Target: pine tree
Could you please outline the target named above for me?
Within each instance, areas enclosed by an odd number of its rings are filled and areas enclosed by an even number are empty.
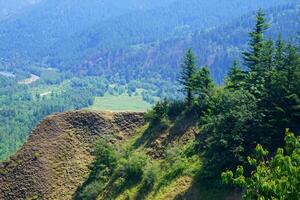
[[[264,116],[264,120],[263,124],[265,132],[264,137],[267,138],[267,136],[271,142],[272,139],[272,146],[277,147],[281,145],[283,140],[283,135],[279,133],[286,128],[290,128],[295,132],[299,131],[300,105],[300,58],[295,46],[289,45],[285,46],[284,42],[279,40],[281,42],[277,42],[277,47],[275,55],[275,68],[271,76],[271,81],[266,82],[265,87],[266,90],[261,102],[260,103],[260,109]]]
[[[264,92],[265,81],[267,68],[264,62],[265,62],[273,55],[269,54],[271,51],[271,43],[264,40],[264,32],[270,27],[266,22],[265,16],[264,12],[260,9],[257,13],[256,18],[256,23],[255,27],[253,31],[249,33],[250,37],[249,45],[249,49],[247,52],[243,52],[243,56],[244,62],[247,67],[249,71],[246,83],[246,87],[252,94],[256,96],[259,101]]]
[[[263,45],[261,55],[261,60],[259,65],[261,65],[260,70],[262,70],[262,72],[267,73],[273,70],[274,52],[274,45],[272,40],[269,40],[263,43]]]
[[[226,80],[226,87],[227,89],[231,89],[236,90],[242,88],[245,84],[245,80],[246,76],[245,72],[241,70],[241,69],[238,65],[237,61],[234,61],[233,65],[230,70],[228,74],[228,78]]]
[[[277,70],[281,70],[283,68],[284,64],[284,53],[285,45],[281,35],[279,35],[279,36],[276,43],[276,48],[275,52],[274,61],[275,69]]]
[[[249,45],[250,48],[247,52],[243,52],[243,58],[246,65],[250,70],[255,71],[258,66],[260,62],[260,58],[262,49],[264,42],[264,33],[269,27],[270,26],[266,23],[265,14],[261,9],[257,12],[256,17],[256,23],[255,27],[253,31],[249,33],[250,38]]]
[[[192,77],[192,88],[195,94],[200,98],[206,95],[213,86],[213,82],[211,77],[210,74],[209,68],[206,66],[202,68],[197,70]]]
[[[193,89],[192,78],[195,73],[197,68],[196,65],[196,59],[192,49],[189,49],[186,54],[183,61],[181,74],[179,82],[183,85],[183,89],[186,94],[186,97],[187,103],[189,107],[192,105],[193,95]]]
[[[297,90],[295,91],[295,87],[298,88],[299,84],[300,67],[299,64],[300,58],[298,53],[296,47],[290,44],[288,44],[286,50],[286,58],[284,64],[284,70],[286,71],[287,75],[287,82],[286,89],[290,91],[290,92],[297,92]]]

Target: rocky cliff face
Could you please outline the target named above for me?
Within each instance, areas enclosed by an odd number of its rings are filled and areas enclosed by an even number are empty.
[[[144,123],[143,113],[108,113],[85,111],[70,112],[57,114],[48,117],[37,126],[29,140],[15,156],[11,157],[9,161],[0,164],[0,199],[7,200],[32,199],[57,199],[66,200],[71,199],[78,186],[80,186],[89,175],[89,166],[94,158],[91,154],[91,149],[93,142],[99,138],[104,138],[113,143],[124,139],[134,133],[137,128],[141,127]]]

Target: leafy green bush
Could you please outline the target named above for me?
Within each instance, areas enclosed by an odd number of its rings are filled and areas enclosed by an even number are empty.
[[[75,195],[74,199],[86,200],[90,200],[97,199],[98,195],[104,190],[111,177],[114,173],[118,163],[119,156],[110,143],[105,140],[101,139],[96,142],[94,148],[93,155],[96,157],[94,162],[92,164],[91,168],[91,172],[88,178],[84,184],[78,189]]]
[[[127,181],[128,179],[135,180],[139,180],[142,178],[143,174],[143,170],[147,163],[147,159],[146,155],[139,153],[138,154],[134,154],[130,156],[126,163],[124,164],[123,168],[126,175],[125,174]]]
[[[233,169],[238,165],[246,162],[246,156],[253,148],[258,138],[253,137],[255,129],[249,127],[256,127],[256,123],[260,118],[256,110],[256,102],[254,96],[245,91],[239,91],[233,92],[224,91],[214,98],[214,107],[209,114],[202,118],[202,130],[198,137],[199,145],[199,151],[203,153],[204,158],[203,169],[201,173],[201,176],[206,179],[212,179],[217,180],[220,173],[226,169]]]
[[[149,167],[146,169],[145,170],[143,178],[143,188],[147,189],[148,190],[152,189],[153,188],[155,183],[158,179],[157,174],[158,176],[160,168],[156,165]]]
[[[157,103],[153,108],[152,110],[148,111],[145,115],[145,120],[150,123],[150,126],[163,125],[167,125],[168,123],[168,118],[167,114],[168,108],[168,103],[167,101],[163,101],[161,102],[157,102]]]
[[[112,168],[116,167],[117,163],[117,154],[112,145],[105,140],[103,140],[101,139],[96,142],[93,154],[96,158],[95,162],[93,163],[94,167],[105,166]]]
[[[232,171],[229,171],[222,173],[222,180],[227,184],[231,183],[244,189],[244,199],[287,199],[294,200],[299,199],[300,193],[300,137],[295,137],[293,133],[287,132],[285,139],[285,149],[279,148],[276,154],[272,159],[268,160],[268,150],[263,149],[261,145],[257,145],[256,150],[257,154],[257,158],[248,158],[249,164],[253,166],[255,170],[251,172],[251,175],[248,179],[244,174],[244,168],[241,166],[237,167],[235,175]]]
[[[167,112],[168,116],[170,119],[174,119],[182,113],[185,109],[185,107],[186,107],[184,102],[180,101],[170,101],[168,104]]]

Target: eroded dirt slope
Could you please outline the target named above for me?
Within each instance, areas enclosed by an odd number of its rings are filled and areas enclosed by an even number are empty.
[[[97,138],[104,137],[113,142],[121,140],[134,133],[135,130],[144,124],[143,113],[115,113],[84,111],[77,111],[57,114],[48,117],[39,124],[28,141],[16,155],[11,157],[9,161],[0,164],[0,199],[6,200],[33,199],[51,199],[66,200],[71,199],[76,190],[84,181],[89,174],[89,166],[94,158],[91,155],[91,148],[93,143]]]

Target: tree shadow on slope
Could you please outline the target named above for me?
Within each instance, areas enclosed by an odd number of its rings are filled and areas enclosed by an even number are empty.
[[[105,187],[105,183],[104,183],[96,178],[96,172],[92,171],[87,179],[82,185],[78,187],[72,199],[75,200],[96,200],[98,196]]]
[[[137,200],[142,200],[146,199],[146,198],[151,191],[153,187],[153,185],[148,185],[144,183],[143,184],[139,190],[138,190],[137,194],[134,199]]]
[[[136,149],[143,145],[147,148],[153,149],[150,152],[154,158],[159,158],[164,157],[166,147],[171,144],[175,141],[180,141],[184,143],[188,141],[191,135],[195,135],[197,132],[196,128],[192,129],[197,126],[198,116],[184,113],[180,115],[173,121],[171,125],[169,124],[165,124],[149,125],[149,126],[140,138],[138,138],[132,146]],[[182,137],[185,135],[190,135],[187,137]]]
[[[136,140],[133,145],[134,150],[135,149],[139,149],[138,148],[143,145],[148,146],[164,132],[167,130],[168,126],[164,124],[159,124],[157,125],[149,125],[149,127],[144,131],[143,135]]]
[[[198,115],[193,115],[189,113],[185,113],[187,114],[183,114],[177,117],[172,127],[170,128],[168,136],[165,141],[166,143],[170,143],[180,138],[189,131],[189,129],[196,126],[197,124],[198,119]],[[197,133],[196,130],[190,130],[193,132],[190,134],[195,134]]]
[[[221,200],[238,200],[242,199],[241,192],[240,190],[227,186],[225,186],[221,184],[215,185],[217,184],[211,184],[209,180],[201,180],[197,175],[194,179],[192,184],[188,190],[187,190],[183,193],[177,195],[174,199],[175,200],[187,200],[185,199],[194,200],[214,200],[216,199]]]
[[[120,195],[124,193],[125,191],[130,189],[134,187],[142,181],[141,177],[132,177],[130,178],[119,178],[114,181],[114,183],[112,183],[110,189],[109,187],[110,192],[107,193],[104,197],[104,199],[115,199]]]

